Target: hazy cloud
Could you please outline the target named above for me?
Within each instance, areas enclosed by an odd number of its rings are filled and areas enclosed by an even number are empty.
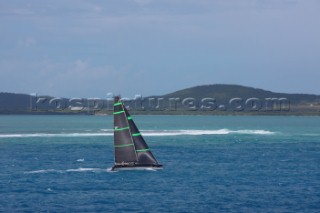
[[[318,26],[320,2],[316,0],[214,0],[172,0],[154,1],[150,0],[98,1],[41,1],[37,0],[21,1],[0,1],[0,57],[0,91],[41,92],[70,96],[88,96],[107,91],[111,91],[121,85],[121,93],[134,93],[159,94],[189,86],[206,83],[233,83],[286,92],[307,92],[318,93],[318,84],[314,79],[319,79],[320,30]],[[17,82],[24,81],[21,83],[9,84],[7,79]]]
[[[18,46],[25,47],[30,47],[36,44],[36,40],[34,38],[28,37],[29,38],[22,39],[17,42],[18,44]]]

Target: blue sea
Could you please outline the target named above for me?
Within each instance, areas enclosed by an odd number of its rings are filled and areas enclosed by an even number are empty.
[[[197,212],[309,212],[320,212],[320,117],[268,116],[132,116],[144,136],[155,156],[164,167],[163,171],[131,171],[111,172],[107,171],[113,164],[113,116],[59,116],[9,115],[0,117],[0,212]]]

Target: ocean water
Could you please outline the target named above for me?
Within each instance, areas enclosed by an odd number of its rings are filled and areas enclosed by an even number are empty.
[[[213,212],[320,212],[320,117],[252,116],[132,116],[156,157],[164,166],[163,171],[135,171],[107,172],[113,164],[113,118],[109,116],[10,116],[0,116],[0,212]]]

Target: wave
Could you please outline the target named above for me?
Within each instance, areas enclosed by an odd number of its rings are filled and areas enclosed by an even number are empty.
[[[276,132],[273,132],[265,130],[234,130],[224,129],[220,129],[218,130],[173,130],[153,131],[146,131],[142,132],[143,135],[148,136],[170,136],[189,135],[218,135],[237,134],[250,134],[257,135],[255,134],[262,135],[273,134]]]
[[[192,129],[188,130],[187,129],[183,130],[141,130],[141,133],[145,136],[168,136],[189,135],[215,135],[236,134],[251,134],[256,135],[254,134],[263,135],[274,134],[277,132],[273,132],[268,130],[255,130],[251,129],[237,130],[222,129],[214,130],[196,130]],[[105,131],[104,132],[113,134],[112,129],[101,129],[101,131]]]
[[[0,134],[0,138],[20,138],[37,137],[84,137],[103,136],[111,136],[114,134],[112,133],[28,133],[24,134]]]
[[[220,129],[218,130],[141,130],[142,135],[147,136],[170,136],[193,135],[220,135],[237,134],[260,135],[271,135],[276,133],[271,131],[265,130],[249,130],[251,129],[239,130]],[[39,137],[86,137],[109,136],[113,136],[113,131],[110,129],[100,129],[101,132],[69,133],[37,133],[15,134],[0,134],[0,138],[18,138]]]
[[[55,169],[37,170],[24,172],[24,174],[33,174],[50,173],[59,173],[76,172],[107,172],[107,169],[97,168],[78,168],[76,169],[57,170]]]
[[[92,172],[96,173],[101,172],[119,172],[117,171],[112,171],[112,168],[78,168],[76,169],[64,169],[66,170],[48,169],[41,170],[27,171],[23,173],[25,174],[38,174],[55,173],[63,173],[80,172]],[[144,170],[146,171],[157,171],[157,170],[150,168],[148,169]]]

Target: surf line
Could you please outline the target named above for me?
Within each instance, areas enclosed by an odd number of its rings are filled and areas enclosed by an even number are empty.
[[[155,137],[164,136],[169,136],[192,135],[219,135],[236,134],[259,135],[271,135],[276,133],[268,130],[256,130],[252,129],[234,130],[225,129],[211,130],[198,130],[192,129],[190,130],[156,130],[158,131],[150,130],[141,130],[141,133],[145,136],[151,136]],[[0,134],[0,138],[28,138],[43,137],[47,138],[52,137],[92,137],[107,136],[111,136],[114,134],[107,132],[98,132],[94,133],[41,133],[19,134]]]

